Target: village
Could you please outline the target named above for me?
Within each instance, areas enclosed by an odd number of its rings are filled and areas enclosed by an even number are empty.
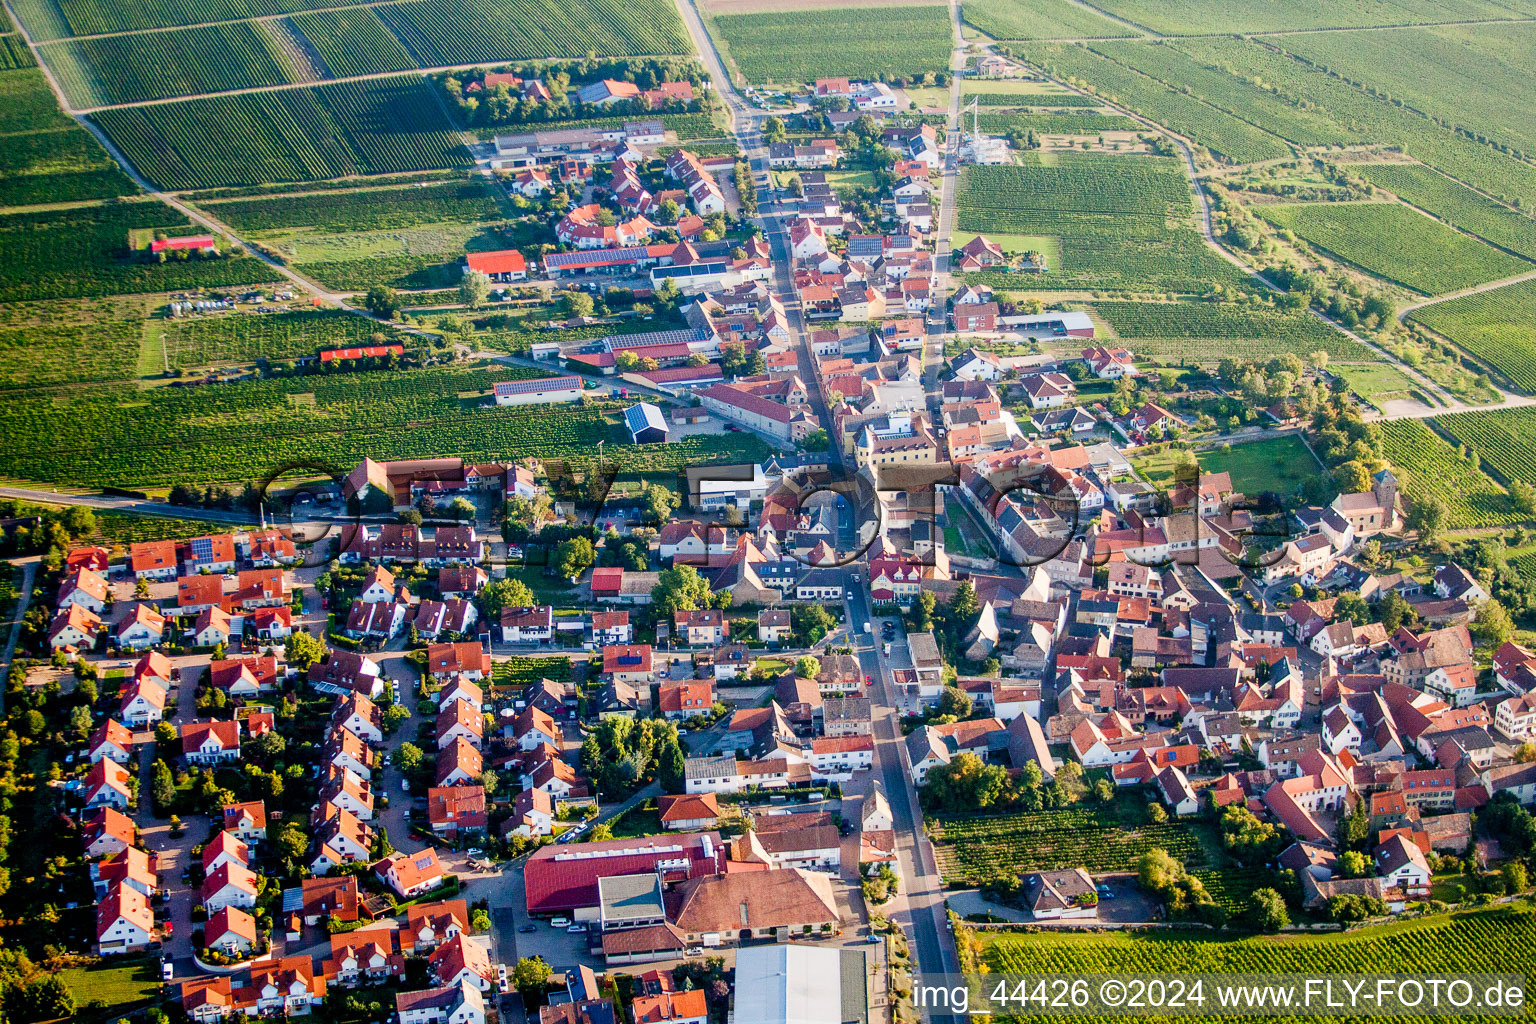
[[[249,523],[194,538],[73,547],[38,576],[47,616],[14,663],[8,697],[67,715],[74,732],[55,782],[96,911],[91,946],[104,957],[155,957],[170,999],[193,1021],[312,1013],[423,1024],[532,1020],[545,1024],[780,1024],[813,991],[849,1020],[910,1019],[905,929],[930,914],[939,958],[968,921],[1091,927],[1168,922],[1339,925],[1525,890],[1536,799],[1536,652],[1514,643],[1489,570],[1439,544],[1323,359],[1196,369],[1140,355],[1069,304],[1013,303],[961,275],[1050,275],[1046,256],[950,229],[941,214],[959,160],[1005,163],[1007,144],[900,118],[884,83],[819,79],[802,117],[854,136],[857,154],[827,136],[790,143],[778,116],[753,129],[754,164],[672,148],[661,121],[495,135],[489,164],[507,189],[534,201],[555,185],[581,197],[554,221],[561,250],[530,262],[518,249],[464,255],[490,293],[540,284],[562,294],[616,290],[674,309],[681,327],[535,340],[523,361],[543,374],[495,383],[485,405],[573,410],[603,395],[618,403],[628,446],[657,446],[699,434],[750,434],[775,454],[758,462],[689,466],[672,485],[601,491],[602,460],[365,459],[334,478],[276,482]],[[1149,846],[1135,870],[1095,871],[1087,859],[981,874],[948,823],[1077,805],[1187,843]],[[1267,876],[1220,913],[1185,864],[1199,834],[1241,838],[1242,866]],[[1298,454],[1315,490],[1234,484],[1234,464],[1277,443]],[[691,84],[584,86],[583,104],[693,103]],[[319,351],[323,364],[400,356],[394,344]],[[870,176],[854,195],[835,176],[851,167]]]

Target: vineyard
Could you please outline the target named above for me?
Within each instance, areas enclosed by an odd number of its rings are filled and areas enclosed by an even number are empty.
[[[621,468],[637,473],[711,462],[761,460],[770,451],[760,440],[745,434],[692,435],[673,445],[628,445],[626,432],[600,408],[582,406],[484,408],[461,399],[461,393],[484,394],[498,381],[538,376],[540,372],[495,366],[336,374],[125,392],[106,388],[77,388],[68,404],[55,403],[49,394],[21,394],[0,405],[0,475],[97,485],[164,486],[180,481],[247,480],[300,458],[351,467],[365,455],[386,459],[460,456],[475,461],[510,460],[527,456],[590,458],[598,441],[605,441]]]
[[[1399,204],[1375,203],[1261,205],[1254,210],[1266,220],[1297,235],[1323,251],[1381,277],[1429,296],[1535,270],[1532,265],[1459,233]]]
[[[994,107],[1013,108],[1069,108],[1102,107],[1102,101],[1094,97],[1067,92],[1004,93],[966,92],[964,100],[965,104],[975,99],[982,108]],[[988,83],[977,83],[985,87]]]
[[[1100,96],[1111,99],[1238,164],[1287,157],[1292,151],[1283,141],[1238,118],[1136,72],[1122,64],[1080,46],[1060,44],[1042,44],[1026,51],[1026,55],[1060,77],[1077,79],[1093,86]]]
[[[1174,822],[1124,827],[1112,808],[1099,805],[1029,813],[931,817],[934,846],[945,885],[971,887],[1001,875],[1052,867],[1081,866],[1094,873],[1134,869],[1137,858],[1150,849],[1161,847],[1191,866],[1206,863],[1207,849],[1200,826]]]
[[[1479,469],[1472,465],[1424,423],[1413,419],[1382,422],[1383,452],[1394,469],[1407,470],[1400,489],[1409,502],[1426,495],[1436,495],[1445,501],[1448,511],[1446,527],[1454,529],[1499,525],[1525,518],[1515,511],[1508,494]],[[1499,465],[1493,453],[1499,448],[1473,444],[1479,453],[1487,452],[1491,464]],[[1489,414],[1473,413],[1462,416],[1480,417]],[[1438,423],[1462,417],[1444,417]]]
[[[297,72],[264,26],[249,21],[187,29],[56,42],[42,47],[43,58],[62,86],[71,107],[82,109],[110,104],[139,102],[250,87],[287,84],[299,80]]]
[[[298,228],[327,233],[400,229],[435,223],[472,223],[495,220],[503,215],[495,189],[482,179],[437,184],[349,191],[306,196],[208,202],[203,206],[211,214],[240,232],[267,232]]]
[[[802,83],[829,76],[870,79],[893,75],[938,71],[947,67],[953,37],[947,9],[941,6],[822,8],[781,12],[717,16],[714,23],[726,44],[727,54],[748,82]]]
[[[164,352],[164,365],[171,370],[312,356],[321,348],[368,345],[373,334],[381,333],[390,341],[402,340],[399,329],[338,310],[304,310],[278,313],[244,314],[185,320],[150,322],[145,329],[157,333]]]
[[[142,299],[92,299],[76,302],[8,303],[0,323],[0,388],[33,387],[136,377],[140,350],[139,309]]]
[[[1017,40],[1063,38],[1095,38],[1125,36],[1131,34],[1124,26],[1089,9],[1066,0],[1033,0],[1029,3],[1018,0],[966,0],[961,7],[965,22],[998,40]]]
[[[690,54],[693,49],[674,5],[662,0],[407,0],[374,8],[389,28],[427,67],[559,57],[580,58],[590,51],[606,56]]]
[[[54,97],[40,71],[28,65],[12,70],[0,71],[0,132],[5,134],[5,145],[0,148],[0,206],[10,206],[107,198],[136,193],[136,188],[89,133],[59,112]]]
[[[1104,156],[1064,153],[1043,162],[1037,157],[1022,165],[967,167],[957,199],[959,232],[1048,236],[1060,239],[1061,263],[1042,275],[984,273],[967,276],[1000,290],[1049,289],[1068,287],[1195,293],[1208,291],[1212,282],[1241,288],[1242,273],[1208,250],[1190,222],[1191,195],[1181,164],[1171,158],[1124,155]]]
[[[537,656],[515,657],[505,661],[495,662],[492,667],[493,682],[495,686],[521,689],[544,678],[557,682],[569,682],[574,678],[571,657],[556,655]]]
[[[131,4],[119,0],[16,0],[13,8],[36,40],[43,41],[69,37],[238,20],[290,13],[309,9],[335,6],[333,0],[135,0]]]
[[[1339,974],[1430,976],[1492,971],[1491,954],[1503,965],[1526,965],[1536,953],[1536,912],[1528,905],[1514,905],[1397,921],[1342,933],[1233,936],[1205,930],[1088,931],[1070,928],[988,933],[983,959],[990,971],[1070,977],[1094,973],[1194,975],[1215,974],[1265,975],[1290,973],[1306,977]],[[1010,1015],[1006,1020],[1042,1024],[1097,1018],[1061,1015]],[[1396,1022],[1417,1024],[1447,1019],[1447,1015],[1391,1016]],[[1507,1018],[1457,1013],[1454,1019],[1481,1024]],[[1277,1017],[1224,1015],[1221,1019],[1248,1024]],[[1330,1021],[1358,1019],[1331,1016],[1318,1019]]]
[[[1455,126],[1474,136],[1486,137],[1527,153],[1536,151],[1536,111],[1530,103],[1510,99],[1528,95],[1536,64],[1536,25],[1516,23],[1480,26],[1454,26],[1386,32],[1326,33],[1287,36],[1281,44],[1285,50],[1395,99],[1441,123]]]
[[[1137,121],[1120,115],[1091,112],[1085,113],[990,113],[980,115],[978,119],[980,130],[985,133],[1004,134],[1014,131],[1032,130],[1037,134],[1060,135],[1091,135],[1103,132],[1133,132],[1141,128]]]
[[[1289,312],[1259,307],[1199,301],[1168,303],[1096,301],[1094,308],[1121,338],[1135,339],[1136,351],[1212,363],[1227,355],[1256,360],[1290,352],[1303,357],[1316,350],[1327,351],[1332,359],[1367,359],[1371,353],[1321,320],[1302,311]],[[1185,339],[1222,340],[1220,346],[1188,343]]]
[[[0,265],[0,302],[167,291],[248,284],[275,280],[276,273],[256,259],[247,256],[157,264],[128,251],[128,233],[136,229],[165,228],[173,231],[191,226],[183,216],[157,201],[108,206],[41,211],[0,216],[0,249],[7,257]]]
[[[416,61],[400,42],[389,31],[372,8],[358,7],[293,15],[288,23],[311,45],[333,77],[343,77],[408,70],[416,66]]]
[[[184,189],[381,174],[441,167],[468,167],[470,159],[428,87],[420,78],[399,77],[98,111],[93,117],[138,169],[163,188]]]
[[[1488,0],[1329,0],[1289,0],[1283,5],[1261,0],[1108,0],[1099,5],[1110,13],[1165,34],[1219,34],[1322,28],[1338,28],[1511,18],[1511,10],[1529,12],[1527,4],[1502,5]]]
[[[1435,423],[1467,446],[1492,469],[1508,480],[1518,479],[1536,485],[1536,410],[1523,408],[1510,410],[1457,413],[1437,418]]]
[[[499,134],[506,134],[526,130],[570,129],[585,128],[599,130],[617,127],[626,122],[633,121],[633,117],[604,117],[600,118],[555,118],[548,121],[483,125],[472,128],[478,137],[488,140]],[[700,112],[662,113],[654,115],[654,119],[662,121],[668,130],[674,133],[680,143],[719,139],[725,134],[722,128],[713,121],[709,114]],[[700,155],[704,155],[699,149],[693,150]]]
[[[1346,126],[1357,140],[1396,145],[1415,158],[1506,202],[1518,197],[1525,206],[1536,205],[1536,168],[1420,115],[1360,89],[1285,54],[1260,41],[1211,37],[1182,39],[1172,44],[1206,64],[1226,69],[1237,80],[1259,78],[1275,96],[1305,108],[1308,118],[1330,119],[1335,125]],[[1240,86],[1244,95],[1261,96],[1267,93],[1251,85]]]
[[[1470,232],[1522,255],[1536,259],[1536,220],[1491,200],[1427,167],[1413,164],[1394,163],[1361,165],[1350,168],[1372,183],[1389,190],[1408,202],[1428,211],[1455,227]]]
[[[1423,307],[1409,312],[1409,318],[1435,330],[1503,375],[1516,387],[1528,392],[1536,392],[1536,283],[1530,281]]]

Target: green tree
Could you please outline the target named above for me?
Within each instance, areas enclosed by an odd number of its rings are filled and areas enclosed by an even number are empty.
[[[794,666],[795,675],[802,678],[815,679],[819,677],[821,670],[821,664],[819,659],[810,655],[803,655],[796,659]]]
[[[1369,470],[1359,462],[1351,460],[1344,462],[1337,466],[1332,471],[1335,483],[1341,493],[1360,493],[1370,489],[1371,481]]]
[[[424,763],[424,754],[421,748],[412,742],[404,742],[393,752],[392,759],[395,767],[402,772],[407,774],[415,772]]]
[[[394,290],[388,287],[376,285],[369,289],[365,296],[364,305],[369,312],[382,319],[393,319],[399,314],[401,307],[400,301]]]
[[[675,741],[666,745],[659,761],[658,772],[658,780],[664,791],[670,794],[683,794],[686,788],[685,767],[685,759],[680,744]]]
[[[1514,630],[1514,624],[1508,612],[1500,602],[1491,598],[1479,604],[1476,618],[1471,625],[1471,631],[1478,641],[1488,647],[1496,649],[1512,637]]]
[[[781,143],[787,140],[787,133],[785,123],[781,117],[771,116],[763,122],[763,136],[765,141],[769,143]]]
[[[944,686],[938,702],[938,710],[941,715],[951,716],[957,720],[963,720],[969,718],[974,710],[974,703],[970,696],[956,686]]]
[[[491,281],[488,275],[480,271],[470,270],[462,276],[459,286],[459,295],[460,303],[472,309],[479,309],[487,302],[491,289]]]
[[[1449,513],[1447,504],[1439,495],[1429,494],[1411,500],[1405,516],[1405,525],[1409,529],[1417,532],[1422,540],[1427,543],[1432,542],[1440,533],[1446,524]]]
[[[590,539],[582,535],[564,540],[556,549],[556,560],[557,572],[564,577],[577,577],[593,564],[596,559],[595,549]]]
[[[284,647],[286,662],[301,673],[307,671],[309,667],[323,660],[327,652],[327,648],[323,642],[306,631],[297,630],[285,640]]]
[[[1264,888],[1251,892],[1246,912],[1246,916],[1251,926],[1257,930],[1268,933],[1278,932],[1290,924],[1290,920],[1283,897],[1274,888]]]
[[[595,302],[591,295],[581,291],[569,291],[564,294],[563,299],[564,309],[568,318],[586,317],[591,316],[595,308]]]
[[[1351,813],[1340,818],[1337,828],[1340,849],[1363,849],[1369,836],[1369,816],[1365,806],[1366,801],[1362,800],[1357,802]]]
[[[712,593],[707,582],[692,565],[682,565],[661,572],[658,576],[658,581],[652,592],[652,602],[655,613],[659,618],[671,619],[677,611],[695,610],[709,607]]]
[[[646,486],[642,494],[646,521],[655,524],[662,524],[669,520],[680,505],[680,498],[670,490],[658,484],[651,484]]]
[[[1525,892],[1529,887],[1528,870],[1523,862],[1516,860],[1508,860],[1501,869],[1501,876],[1506,894],[1513,895]]]
[[[173,777],[169,766],[163,758],[157,758],[152,770],[151,783],[151,797],[153,809],[156,816],[165,816],[176,804],[176,789]]]
[[[1012,783],[1006,770],[999,765],[986,764],[980,757],[971,753],[960,753],[947,764],[935,767],[928,774],[921,794],[925,804],[951,811],[984,810],[1010,801],[1012,797]]]
[[[1347,878],[1362,878],[1372,873],[1371,860],[1360,850],[1345,850],[1339,857],[1338,861],[1341,873]]]
[[[519,608],[536,606],[537,602],[530,588],[522,580],[510,577],[487,584],[482,593],[488,622],[499,622],[501,611],[506,608]]]

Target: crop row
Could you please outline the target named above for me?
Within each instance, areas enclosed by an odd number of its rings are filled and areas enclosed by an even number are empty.
[[[721,15],[714,22],[726,42],[728,54],[744,77],[751,82],[799,83],[830,76],[869,78],[944,70],[947,66],[952,45],[952,31],[947,9],[941,6],[819,8],[767,13]]]
[[[1208,338],[1212,339],[1267,338],[1293,339],[1322,346],[1339,334],[1321,320],[1302,312],[1288,312],[1250,306],[1210,302],[1153,303],[1147,302],[1097,302],[1095,308],[1120,336],[1131,338]]]
[[[407,77],[346,82],[316,87],[232,95],[149,106],[103,110],[93,115],[136,167],[164,188],[182,189],[333,178],[470,165],[469,157],[428,87],[419,78]]]
[[[1154,0],[1107,0],[1099,5],[1108,12],[1169,35],[1286,31],[1301,29],[1362,27],[1511,18],[1511,10],[1521,11],[1520,3],[1501,4],[1491,0],[1288,0],[1282,6],[1267,0]]]
[[[137,321],[115,318],[104,322],[89,324],[40,322],[14,327],[0,327],[0,389],[121,379],[136,376],[142,332]]]
[[[35,61],[30,50],[19,35],[9,34],[0,37],[0,70],[8,70],[35,66]]]
[[[964,103],[977,100],[982,108],[994,107],[1011,108],[1074,108],[1102,106],[1102,101],[1094,97],[1071,92],[1042,92],[1038,93],[965,93]]]
[[[1107,815],[1081,810],[944,818],[938,820],[933,841],[947,885],[975,885],[1004,874],[1060,866],[1082,866],[1095,873],[1131,869],[1143,852],[1160,847],[1189,864],[1204,863],[1205,850],[1197,833],[1187,824],[1142,825],[1134,830],[1125,829]]]
[[[297,14],[288,19],[289,24],[311,45],[334,78],[407,70],[417,66],[414,58],[381,21],[372,7],[356,7]]]
[[[1258,206],[1257,211],[1264,219],[1295,234],[1340,259],[1429,296],[1519,274],[1532,269],[1530,264],[1457,232],[1397,203],[1325,203]]]
[[[1536,412],[1528,408],[1493,410],[1450,414],[1436,419],[1436,424],[1473,450],[1480,459],[1507,479],[1517,479],[1536,485]]]
[[[1085,5],[1081,6],[1066,0],[1033,0],[1027,4],[1015,0],[965,0],[961,9],[965,21],[995,39],[1012,40],[1065,38],[1092,38],[1125,36],[1131,34],[1126,27],[1097,13]]]
[[[42,54],[75,109],[192,95],[233,89],[286,84],[300,80],[293,66],[264,25],[254,22],[238,22],[179,30],[99,37],[46,44]]]
[[[1292,150],[1282,140],[1200,100],[1140,74],[1126,66],[1081,46],[1058,44],[1044,44],[1030,48],[1027,55],[1061,77],[1079,80],[1094,86],[1099,95],[1109,98],[1238,164],[1290,156]]]
[[[239,20],[291,13],[312,8],[335,6],[334,0],[136,0],[132,4],[114,0],[15,0],[14,9],[35,40],[54,40],[68,37]]]
[[[1432,213],[1448,223],[1529,258],[1536,259],[1536,219],[1490,199],[1426,166],[1414,164],[1393,163],[1361,165],[1352,169],[1371,182],[1393,192],[1406,201]]]
[[[260,232],[303,227],[326,233],[398,229],[433,223],[472,223],[494,220],[503,215],[493,187],[483,180],[436,183],[425,187],[409,186],[287,197],[225,201],[207,204],[208,211],[241,232]]]
[[[1090,135],[1108,131],[1125,132],[1136,131],[1141,127],[1139,123],[1122,115],[1092,112],[1088,113],[991,113],[982,115],[978,118],[980,130],[987,133],[1004,134],[1014,131],[1032,130],[1038,134],[1059,135]]]
[[[525,686],[544,677],[556,682],[569,682],[573,675],[571,657],[545,654],[544,656],[518,657],[493,664],[493,680],[497,686]]]
[[[0,148],[0,207],[108,198],[136,193],[136,187],[93,137],[71,119],[63,117],[41,72],[33,66],[22,66],[0,72],[0,133],[5,133],[5,145]],[[7,42],[20,37],[5,36]]]
[[[1053,167],[1034,162],[1021,165],[975,166],[966,170],[959,199],[961,209],[1036,210],[1055,212],[1086,212],[1166,218],[1172,205],[1183,215],[1190,209],[1190,189],[1181,164],[1171,158],[1144,156],[1097,156],[1061,154]]]
[[[579,58],[590,52],[611,56],[690,54],[693,50],[674,4],[662,0],[407,0],[374,8],[397,37],[429,67],[556,57]]]
[[[342,348],[369,344],[371,335],[382,332],[390,340],[398,340],[399,330],[343,311],[331,310],[304,310],[267,314],[250,314],[167,322],[160,329],[166,364],[173,369],[313,356],[318,349],[328,347]]]
[[[1449,515],[1446,525],[1451,528],[1470,528],[1503,524],[1523,518],[1514,509],[1509,495],[1485,474],[1471,464],[1427,426],[1418,420],[1408,419],[1381,423],[1384,455],[1395,468],[1405,471],[1401,490],[1409,502],[1433,495],[1445,501]],[[1497,466],[1497,443],[1485,454]],[[1473,444],[1481,455],[1485,446]]]
[[[1410,318],[1446,336],[1459,346],[1490,365],[1517,387],[1529,392],[1536,392],[1536,282],[1529,281],[1418,308],[1409,314]]]

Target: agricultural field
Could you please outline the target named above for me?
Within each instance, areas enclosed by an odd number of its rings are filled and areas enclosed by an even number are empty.
[[[1324,28],[1337,28],[1507,19],[1535,14],[1529,0],[1501,3],[1490,0],[1351,0],[1345,4],[1329,0],[1288,0],[1283,5],[1263,0],[1106,0],[1098,5],[1107,12],[1163,34],[1230,34]]]
[[[1373,184],[1391,191],[1402,199],[1431,213],[1455,227],[1529,258],[1536,259],[1536,219],[1490,199],[1426,166],[1415,164],[1391,163],[1358,165],[1351,168]]]
[[[1004,90],[1011,84],[1037,86],[1029,91],[1000,91],[996,92],[966,91],[963,102],[968,103],[974,98],[982,108],[994,107],[1009,108],[1068,108],[1103,107],[1103,102],[1099,98],[1068,92],[1042,90],[1034,82],[967,82],[978,89],[995,89]]]
[[[1462,25],[1375,32],[1335,32],[1285,36],[1280,44],[1284,50],[1344,77],[1392,97],[1442,123],[1457,126],[1474,136],[1483,136],[1528,154],[1536,150],[1536,111],[1530,103],[1510,100],[1528,95],[1532,75],[1536,73],[1536,25],[1528,22],[1491,25]]]
[[[1536,270],[1534,266],[1450,229],[1400,204],[1376,203],[1259,205],[1254,212],[1278,227],[1286,229],[1325,252],[1376,275],[1426,295],[1434,295]]]
[[[1228,473],[1235,489],[1244,494],[1252,496],[1271,491],[1282,494],[1294,493],[1308,480],[1320,474],[1323,469],[1303,442],[1293,434],[1259,441],[1228,445],[1197,453],[1197,458],[1202,468],[1209,473]]]
[[[4,135],[4,145],[0,147],[0,206],[99,199],[135,194],[138,190],[89,133],[59,111],[56,100],[41,72],[33,66],[0,71],[0,135]]]
[[[590,459],[598,440],[609,442],[610,456],[634,471],[658,471],[714,461],[760,460],[770,452],[763,442],[748,434],[692,435],[675,444],[631,446],[617,416],[595,406],[483,407],[460,396],[488,392],[496,381],[540,376],[542,372],[481,363],[473,366],[290,377],[190,387],[135,390],[102,387],[74,389],[67,404],[56,403],[48,392],[19,394],[0,404],[0,476],[91,485],[168,486],[177,482],[244,481],[301,458],[350,467],[367,455],[384,459],[460,456],[477,461],[530,456]]]
[[[1122,115],[1093,112],[1079,113],[1003,113],[989,112],[978,117],[980,130],[985,133],[1004,134],[1014,131],[1032,130],[1037,134],[1062,135],[1092,135],[1104,132],[1135,132],[1141,127],[1138,122]]]
[[[1201,100],[1142,75],[1123,64],[1080,46],[1048,43],[1026,48],[1026,56],[1061,78],[1074,78],[1092,86],[1098,95],[1110,99],[1212,151],[1229,162],[1240,164],[1291,156],[1293,150],[1283,140]]]
[[[1466,445],[1492,470],[1509,480],[1519,479],[1536,485],[1536,409],[1520,408],[1507,410],[1493,410],[1452,414],[1437,418],[1435,424]]]
[[[1536,282],[1528,281],[1419,308],[1409,313],[1409,318],[1441,334],[1494,369],[1514,386],[1528,392],[1536,392]]]
[[[142,173],[165,189],[186,189],[321,179],[470,165],[469,157],[434,96],[421,78],[399,77],[98,111],[93,117]]]
[[[137,377],[141,343],[139,318],[150,300],[139,298],[98,298],[94,299],[7,303],[0,307],[0,389],[6,389],[125,379]]]
[[[1388,402],[1406,400],[1432,404],[1435,400],[1428,391],[1392,364],[1383,362],[1356,364],[1333,362],[1327,367],[1329,372],[1344,379],[1352,392],[1379,410]]]
[[[1001,875],[1057,866],[1084,866],[1091,872],[1133,870],[1136,860],[1149,849],[1163,848],[1191,866],[1206,863],[1211,841],[1204,826],[1178,822],[1124,826],[1114,807],[1080,805],[1065,809],[1027,813],[962,815],[930,817],[933,842],[945,885],[961,887],[976,886]]]
[[[1506,491],[1479,469],[1471,464],[1423,422],[1411,418],[1381,423],[1384,455],[1395,469],[1406,470],[1401,489],[1408,502],[1427,494],[1439,495],[1446,503],[1449,513],[1446,526],[1453,529],[1500,525],[1525,518],[1516,512]],[[1486,453],[1491,464],[1499,464],[1493,453],[1499,449],[1473,444],[1479,453]],[[1491,414],[1472,413],[1436,419],[1439,424],[1466,416],[1480,417]]]
[[[518,124],[478,125],[471,129],[480,139],[489,140],[498,134],[511,134],[523,131],[548,130],[553,129],[566,130],[582,128],[603,129],[617,127],[626,122],[635,120],[632,116],[597,118],[558,118],[545,122],[526,122]],[[707,113],[699,112],[663,113],[654,115],[654,119],[662,121],[670,132],[674,133],[680,143],[720,139],[727,133]],[[694,152],[704,155],[700,148],[689,146]]]
[[[408,70],[416,66],[416,60],[390,32],[372,7],[356,7],[292,15],[287,21],[310,45],[323,62],[332,77],[343,77]]]
[[[145,323],[146,347],[163,352],[161,369],[173,372],[185,369],[312,356],[321,348],[373,345],[372,336],[381,333],[388,342],[403,340],[399,329],[338,310],[299,310],[279,313],[239,314],[178,320],[155,319]],[[412,338],[407,348],[414,348],[417,342]]]
[[[1332,359],[1368,359],[1368,351],[1320,319],[1305,312],[1287,312],[1264,307],[1198,301],[1169,303],[1098,301],[1093,306],[1120,338],[1134,339],[1134,348],[1139,353],[1214,363],[1227,356],[1261,361],[1286,352],[1304,357],[1317,350],[1327,351]]]
[[[1271,40],[1204,37],[1179,39],[1171,44],[1204,64],[1224,70],[1236,80],[1249,78],[1250,84],[1240,86],[1239,95],[1256,96],[1265,94],[1250,81],[1257,77],[1274,96],[1305,108],[1308,118],[1326,119],[1339,126],[1348,126],[1351,135],[1361,141],[1398,146],[1410,156],[1510,204],[1517,198],[1523,206],[1536,206],[1536,167],[1378,96],[1373,96],[1343,80],[1282,53]]]
[[[1000,290],[1079,288],[1196,293],[1208,291],[1212,281],[1239,288],[1243,277],[1235,267],[1211,253],[1193,227],[1192,199],[1182,165],[1172,158],[1131,155],[1031,154],[1023,165],[967,167],[958,195],[957,234],[1048,236],[1059,240],[1060,260],[1046,275],[987,273],[968,276]]]
[[[427,67],[499,62],[539,58],[580,58],[591,52],[610,57],[690,54],[693,49],[674,4],[664,0],[579,0],[569,3],[558,0],[407,0],[374,8],[394,35]]]
[[[496,219],[503,213],[495,188],[479,178],[420,186],[396,186],[275,198],[256,198],[206,202],[201,205],[210,213],[239,232],[256,234],[302,228],[317,233],[402,229],[447,221],[471,223]]]
[[[1307,976],[1346,974],[1425,976],[1489,970],[1489,950],[1497,950],[1501,963],[1527,963],[1536,952],[1536,912],[1528,905],[1510,905],[1399,921],[1340,933],[1233,936],[1202,929],[1160,929],[1105,931],[1066,928],[986,933],[982,959],[991,972],[1073,976],[1096,973],[1186,975],[1199,973],[1263,975],[1289,973]],[[1069,1016],[1008,1014],[1008,1020],[1040,1024],[1074,1019]],[[1490,1022],[1499,1017],[1458,1014],[1459,1021]],[[1266,1017],[1226,1017],[1249,1024]]]
[[[54,42],[41,47],[42,58],[58,79],[71,107],[77,109],[194,95],[243,88],[286,84],[303,80],[265,26],[251,21],[185,29]]]
[[[276,280],[276,273],[254,257],[229,255],[214,259],[153,263],[146,254],[129,249],[129,233],[154,228],[182,234],[194,233],[185,217],[157,201],[22,213],[0,217],[0,251],[7,255],[0,267],[0,302],[154,292],[245,285]]]
[[[965,22],[995,39],[1008,40],[1123,37],[1133,34],[1131,30],[1113,20],[1067,0],[967,0],[962,5],[962,15]]]
[[[940,71],[948,66],[953,34],[947,9],[941,6],[831,8],[774,13],[723,15],[713,19],[727,57],[747,82],[807,83],[821,77],[877,78],[886,75]]]

